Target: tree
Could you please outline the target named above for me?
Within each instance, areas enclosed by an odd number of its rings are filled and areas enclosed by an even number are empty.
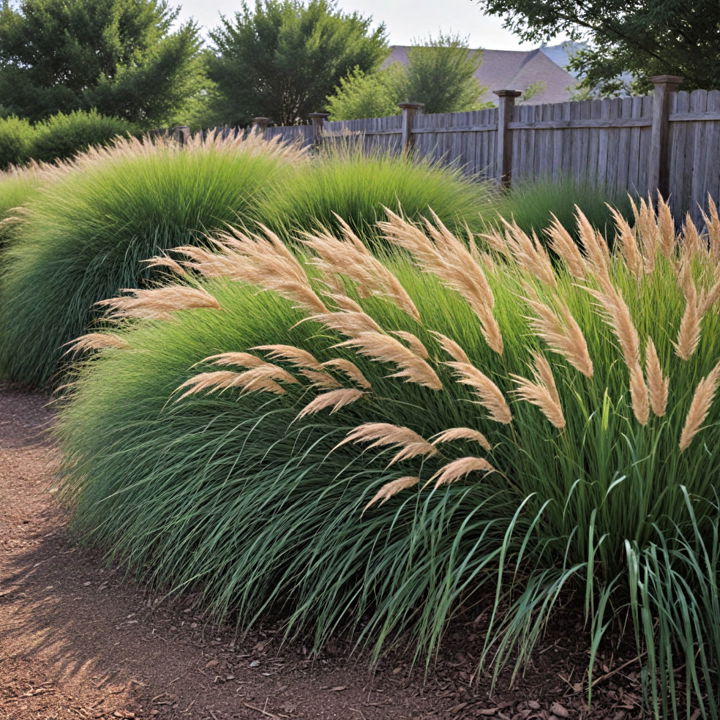
[[[649,88],[647,77],[660,74],[682,75],[685,79],[684,88],[720,88],[720,3],[716,0],[636,0],[630,4],[625,0],[587,0],[580,3],[567,0],[478,0],[483,10],[505,17],[505,26],[528,41],[545,41],[563,32],[573,39],[589,41],[589,47],[573,56],[570,66],[581,74],[583,87],[597,89],[605,95],[627,87],[637,92]]]
[[[384,25],[371,29],[371,20],[356,13],[348,14],[341,12],[331,0],[311,0],[306,6],[298,0],[257,0],[252,10],[245,2],[233,19],[222,18],[221,26],[210,34],[216,51],[209,64],[209,75],[217,87],[212,107],[215,119],[220,122],[245,124],[255,116],[266,116],[281,124],[288,125],[304,122],[308,114],[322,108],[328,95],[340,80],[356,68],[363,72],[373,71],[384,60],[388,52]]]
[[[482,61],[482,52],[469,50],[467,42],[460,37],[440,34],[436,39],[429,38],[423,43],[412,47],[408,52],[408,64],[403,89],[404,99],[424,103],[424,112],[431,113],[459,112],[478,108],[481,95],[487,90],[481,86],[475,75]]]
[[[0,13],[0,99],[5,114],[14,114],[37,121],[55,113],[95,109],[102,114],[120,117],[146,127],[166,124],[181,118],[186,103],[198,93],[204,81],[197,28],[191,22],[172,32],[171,27],[177,16],[164,0],[22,0],[16,10],[5,2]]]
[[[406,100],[423,103],[425,112],[436,113],[465,111],[493,105],[490,103],[481,103],[480,98],[486,89],[481,86],[475,76],[482,59],[482,52],[469,50],[467,42],[460,37],[440,35],[437,39],[430,38],[420,45],[412,47],[408,52],[408,64],[394,63],[388,67],[371,73],[366,73],[356,70],[341,80],[334,92],[328,98],[326,106],[333,120],[342,120],[398,114],[398,103]]]

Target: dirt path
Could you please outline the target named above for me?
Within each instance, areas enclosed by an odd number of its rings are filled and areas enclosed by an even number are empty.
[[[239,641],[230,630],[217,630],[180,603],[170,607],[78,547],[66,533],[64,519],[53,498],[52,482],[58,454],[45,435],[51,421],[45,397],[0,390],[0,720],[67,720],[80,718],[158,720],[264,720],[443,720],[447,718],[552,719],[589,717],[621,720],[632,717],[620,705],[588,715],[582,709],[582,696],[572,689],[573,678],[563,675],[570,654],[561,642],[548,649],[544,666],[516,695],[490,697],[485,686],[468,688],[473,669],[472,634],[462,630],[428,681],[397,659],[387,659],[372,676],[365,661],[346,661],[347,648],[339,642],[318,659],[310,660],[301,645],[280,648],[271,627]]]

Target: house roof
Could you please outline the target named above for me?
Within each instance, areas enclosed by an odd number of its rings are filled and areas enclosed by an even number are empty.
[[[494,90],[506,89],[524,91],[532,85],[538,84],[541,89],[527,100],[527,104],[536,104],[562,102],[570,100],[574,89],[577,85],[577,79],[556,61],[568,56],[568,51],[560,45],[528,51],[480,50],[483,60],[475,76],[481,85],[487,89],[482,97],[482,101],[496,101]],[[407,64],[409,46],[391,46],[391,52],[385,64],[396,62]]]

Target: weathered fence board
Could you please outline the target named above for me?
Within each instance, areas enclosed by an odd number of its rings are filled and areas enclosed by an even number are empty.
[[[717,203],[720,199],[720,91],[677,92],[680,77],[660,76],[652,78],[655,88],[654,95],[540,105],[515,104],[517,93],[507,90],[497,91],[501,107],[460,113],[424,114],[416,103],[402,104],[402,114],[381,118],[328,122],[322,114],[314,114],[312,126],[269,127],[267,118],[257,118],[254,127],[269,137],[281,137],[308,145],[321,143],[359,145],[364,151],[407,152],[455,166],[474,176],[517,184],[537,179],[568,177],[585,179],[617,191],[646,196],[660,190],[669,197],[677,219],[681,220],[688,211],[696,222],[702,219],[700,208],[705,206],[709,194]],[[238,129],[220,128],[209,132],[237,135]]]

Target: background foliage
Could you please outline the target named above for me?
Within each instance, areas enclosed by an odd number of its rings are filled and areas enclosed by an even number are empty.
[[[424,113],[462,112],[492,105],[492,103],[481,103],[480,98],[486,90],[474,76],[482,61],[482,52],[470,50],[466,41],[458,35],[440,35],[415,44],[408,51],[408,64],[393,63],[389,66],[371,73],[366,73],[356,68],[349,75],[342,79],[334,93],[328,97],[327,108],[333,120],[343,120],[391,115],[398,114],[398,103],[405,101],[424,103]]]
[[[384,26],[371,28],[372,20],[355,13],[350,14],[340,11],[334,3],[327,0],[311,0],[306,5],[298,0],[257,0],[253,8],[246,3],[232,19],[224,17],[221,26],[210,33],[216,49],[209,59],[208,73],[217,86],[211,102],[211,113],[222,122],[246,124],[255,116],[266,116],[282,126],[306,122],[309,113],[323,108],[326,97],[340,80],[355,68],[365,71],[374,70],[388,53]]]
[[[621,0],[592,0],[580,3],[569,0],[477,0],[483,10],[504,17],[508,28],[525,40],[533,42],[550,40],[561,33],[590,42],[589,46],[572,59],[571,66],[581,74],[581,86],[608,94],[614,94],[628,85],[633,92],[642,94],[651,88],[647,78],[654,75],[669,74],[685,76],[684,89],[720,89],[720,54],[716,51],[720,40],[720,4],[714,0],[687,2],[680,0],[642,0],[629,4]]]
[[[172,123],[183,116],[186,105],[205,85],[198,32],[192,23],[172,29],[178,10],[172,10],[165,0],[22,0],[16,9],[4,2],[0,15],[0,101],[3,112],[38,121],[58,112],[94,109],[103,114],[122,118],[148,128]]]

